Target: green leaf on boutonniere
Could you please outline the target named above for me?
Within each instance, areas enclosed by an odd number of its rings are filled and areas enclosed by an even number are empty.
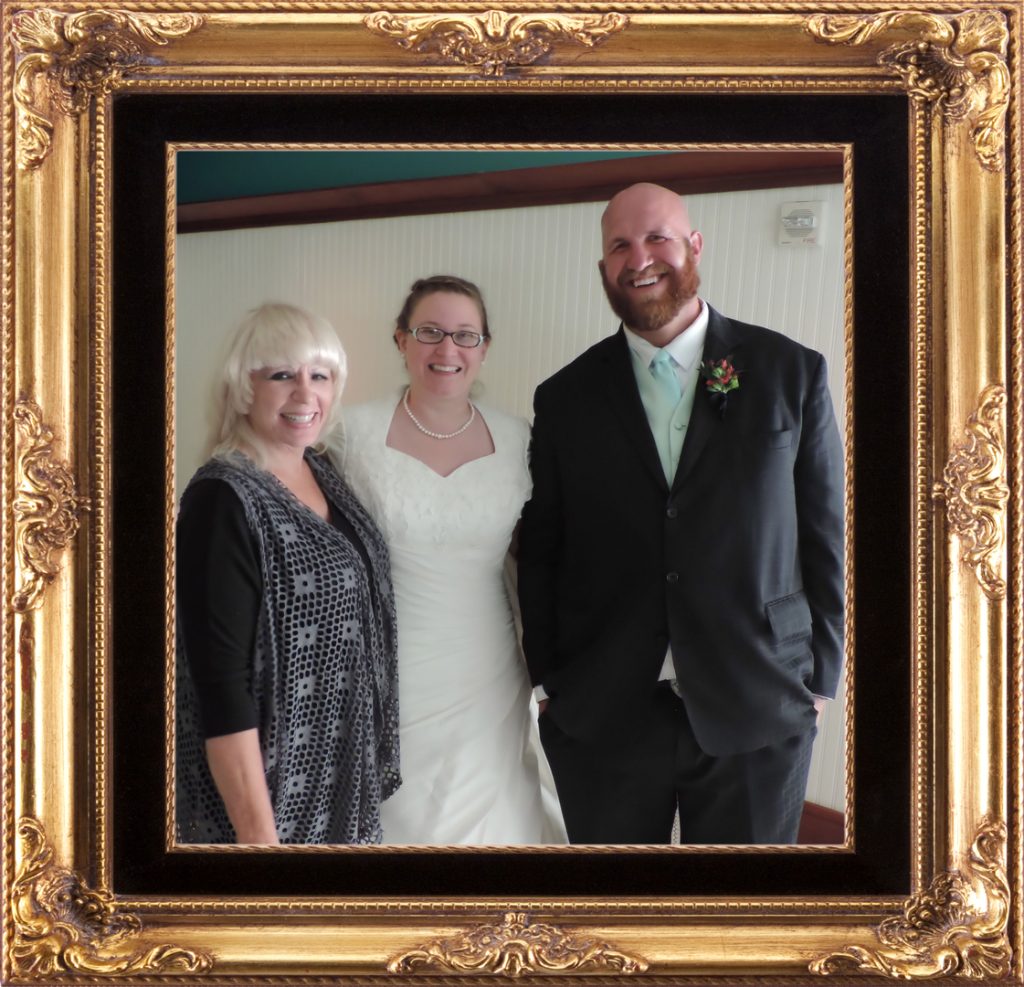
[[[733,364],[731,354],[721,359],[703,361],[700,366],[700,375],[704,382],[706,391],[719,412],[719,417],[724,417],[729,394],[739,388],[741,371],[737,370]]]

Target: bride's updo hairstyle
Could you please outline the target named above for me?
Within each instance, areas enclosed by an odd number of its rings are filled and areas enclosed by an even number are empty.
[[[215,380],[207,452],[208,457],[223,456],[242,449],[255,453],[257,465],[264,465],[264,448],[246,418],[254,398],[250,373],[266,367],[297,367],[301,365],[318,365],[329,371],[334,385],[332,400],[320,431],[320,437],[327,436],[339,418],[342,391],[347,377],[347,358],[337,333],[327,320],[304,309],[286,303],[270,302],[248,311],[228,340],[220,372]]]
[[[440,292],[445,292],[463,295],[473,300],[480,313],[482,334],[485,340],[489,340],[491,336],[489,329],[486,309],[481,292],[475,284],[453,275],[436,275],[414,281],[396,320],[396,329],[395,341],[397,347],[397,331],[406,332],[413,328],[410,324],[412,313],[420,300],[426,296]]]

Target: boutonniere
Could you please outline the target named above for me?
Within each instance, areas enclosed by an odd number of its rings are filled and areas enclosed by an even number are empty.
[[[730,355],[718,360],[708,360],[701,363],[700,373],[705,385],[705,389],[719,413],[719,417],[724,417],[728,400],[729,394],[740,387],[740,373],[733,364]]]

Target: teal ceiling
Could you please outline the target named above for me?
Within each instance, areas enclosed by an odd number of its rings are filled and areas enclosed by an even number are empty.
[[[181,151],[176,155],[178,202],[182,204],[233,198],[356,185],[580,163],[607,159],[643,156],[665,152],[537,151],[357,151],[316,151],[266,150],[212,151]]]

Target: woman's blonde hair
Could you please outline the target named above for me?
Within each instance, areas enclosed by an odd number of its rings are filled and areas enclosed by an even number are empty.
[[[259,465],[263,465],[266,450],[246,419],[253,400],[251,372],[267,367],[297,367],[301,365],[318,365],[330,371],[334,387],[332,399],[320,432],[321,437],[328,435],[340,416],[340,400],[347,374],[347,357],[335,330],[326,319],[293,305],[270,301],[251,310],[245,315],[228,341],[220,372],[214,384],[211,427],[206,452],[208,457],[225,455],[243,448],[255,454]]]

